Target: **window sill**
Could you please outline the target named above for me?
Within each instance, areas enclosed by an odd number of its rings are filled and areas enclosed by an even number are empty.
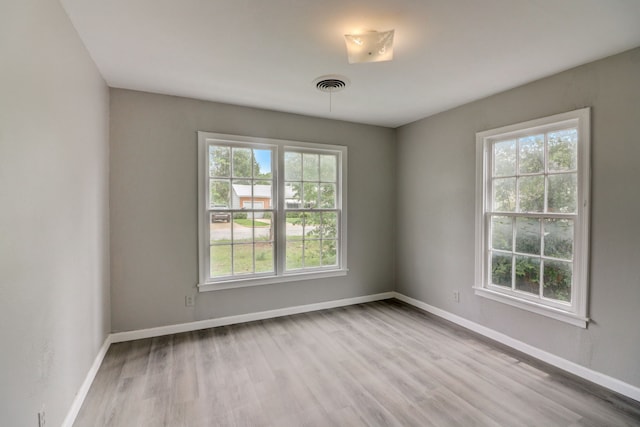
[[[339,269],[335,270],[319,271],[299,273],[290,273],[279,276],[273,276],[254,278],[246,278],[223,281],[211,282],[207,282],[198,284],[198,291],[203,292],[220,290],[247,287],[266,285],[279,283],[317,279],[344,276],[348,274],[348,269]]]
[[[587,328],[589,319],[567,311],[547,306],[534,302],[522,299],[484,288],[474,287],[475,294],[489,299],[503,303],[525,310],[532,312],[583,328]]]

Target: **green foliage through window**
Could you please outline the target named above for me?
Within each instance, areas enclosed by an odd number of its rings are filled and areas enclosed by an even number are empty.
[[[498,214],[491,217],[490,227],[491,247],[491,268],[490,279],[492,284],[568,303],[571,299],[574,220],[565,218],[545,218],[521,216],[511,216],[510,213],[550,213],[571,214],[576,212],[577,165],[577,129],[568,129],[501,141],[492,143],[492,210]]]

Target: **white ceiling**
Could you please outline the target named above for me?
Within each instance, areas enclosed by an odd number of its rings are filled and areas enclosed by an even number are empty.
[[[608,56],[640,45],[640,0],[60,0],[109,86],[166,94],[384,126],[396,127],[421,118],[590,61]],[[348,65],[343,34],[361,30],[384,30],[395,29],[394,61]],[[352,81],[348,88],[333,95],[331,113],[329,109],[329,94],[318,91],[312,83],[315,78],[325,74],[342,74]]]

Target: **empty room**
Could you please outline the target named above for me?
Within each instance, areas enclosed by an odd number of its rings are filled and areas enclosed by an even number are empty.
[[[258,0],[1,0],[0,17],[0,425],[9,427],[268,426],[640,426],[640,0],[326,0],[322,1]]]

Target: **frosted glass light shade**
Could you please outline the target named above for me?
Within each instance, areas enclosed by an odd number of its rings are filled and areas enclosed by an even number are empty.
[[[393,59],[393,46],[394,30],[383,32],[372,31],[361,34],[348,34],[344,35],[348,54],[348,61],[350,64],[357,63],[388,61]]]

